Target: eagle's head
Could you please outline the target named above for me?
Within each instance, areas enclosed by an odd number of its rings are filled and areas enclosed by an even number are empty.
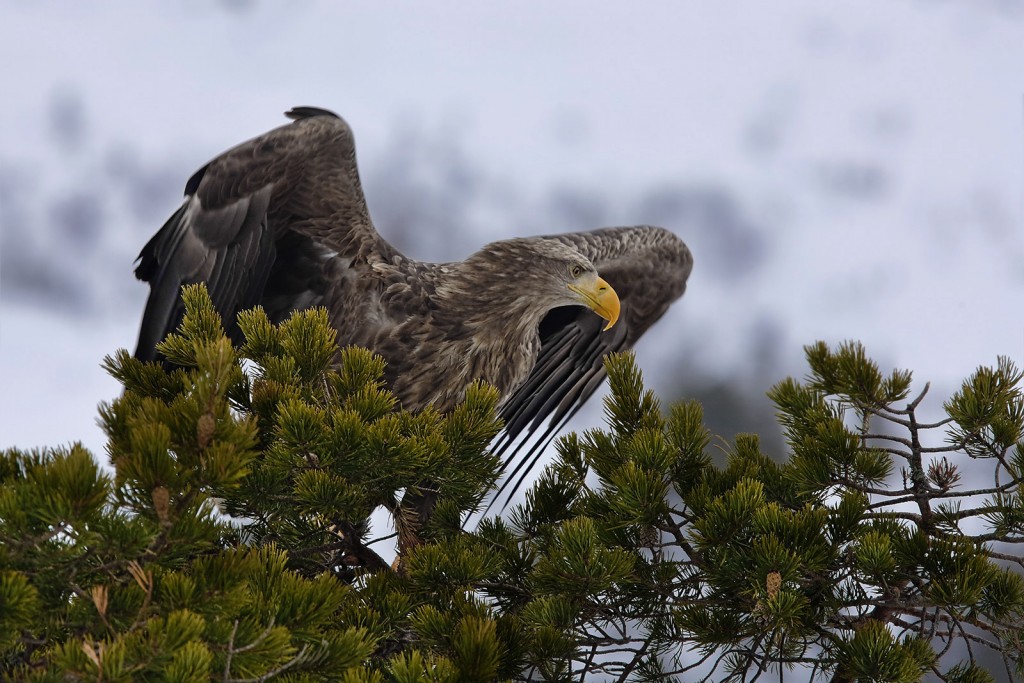
[[[505,278],[506,294],[536,312],[538,319],[553,308],[570,305],[585,305],[606,321],[605,331],[612,327],[619,317],[620,302],[617,294],[610,284],[600,277],[594,264],[575,247],[555,239],[541,238],[519,238],[489,244],[464,262],[487,284],[491,284],[490,276]]]

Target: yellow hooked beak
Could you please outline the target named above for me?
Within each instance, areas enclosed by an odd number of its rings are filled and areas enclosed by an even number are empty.
[[[620,312],[620,301],[616,292],[604,279],[595,276],[590,283],[576,283],[567,285],[569,289],[579,295],[583,304],[592,309],[595,313],[609,322],[603,329],[608,330],[617,322]]]

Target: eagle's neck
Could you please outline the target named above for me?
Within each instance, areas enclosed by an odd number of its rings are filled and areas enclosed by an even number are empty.
[[[463,268],[443,266],[436,273],[429,338],[416,346],[425,353],[415,364],[422,370],[424,364],[429,364],[433,379],[416,387],[408,386],[408,392],[416,395],[412,403],[431,403],[443,410],[453,408],[463,397],[461,393],[473,380],[481,380],[496,387],[504,400],[526,379],[535,364],[540,345],[538,327],[543,317],[550,309],[527,283],[511,283],[496,277],[473,277],[479,270],[467,274]],[[395,373],[399,395],[406,385],[400,373]],[[458,394],[448,391],[446,387],[458,388]]]
[[[507,272],[491,271],[470,259],[462,263],[442,268],[440,276],[436,282],[438,319],[450,328],[455,336],[471,335],[478,343],[507,353],[508,348],[530,342],[537,337],[537,329],[544,316],[553,308],[564,303],[548,296],[546,283],[525,276],[511,281]]]

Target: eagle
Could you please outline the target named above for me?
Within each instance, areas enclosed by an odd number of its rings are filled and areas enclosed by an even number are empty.
[[[683,294],[692,266],[692,254],[682,240],[666,229],[650,226],[604,228],[592,231],[510,239],[490,243],[461,262],[433,263],[409,258],[378,235],[369,213],[359,177],[352,130],[340,116],[323,109],[297,106],[285,114],[292,122],[234,147],[203,166],[186,183],[183,203],[141,250],[134,275],[151,286],[134,355],[144,361],[161,361],[155,346],[179,325],[184,313],[181,286],[203,281],[231,339],[243,341],[235,319],[238,312],[260,304],[273,322],[281,322],[295,310],[325,306],[341,347],[358,344],[380,354],[386,362],[385,380],[403,408],[415,411],[431,405],[443,412],[456,406],[471,383],[480,379],[498,388],[504,428],[495,445],[509,473],[499,494],[514,480],[513,493],[521,484],[554,434],[596,390],[604,378],[602,359],[608,353],[628,349]],[[541,439],[517,439],[543,428]]]

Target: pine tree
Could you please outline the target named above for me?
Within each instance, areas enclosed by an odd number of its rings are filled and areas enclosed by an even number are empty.
[[[704,426],[700,405],[688,401],[662,410],[628,354],[608,358],[607,427],[561,438],[554,461],[511,513],[465,528],[499,475],[499,464],[486,448],[500,428],[495,391],[475,385],[452,414],[403,412],[382,381],[382,360],[359,348],[337,349],[324,311],[299,312],[277,327],[258,309],[239,316],[246,343],[233,349],[202,286],[185,289],[187,316],[159,349],[175,368],[140,363],[121,350],[105,363],[125,392],[101,410],[112,475],[81,446],[32,452],[6,450],[0,459],[0,672],[14,680],[128,680],[231,681],[753,680],[759,677],[841,681],[994,680],[1024,675],[1024,559],[1016,550],[1024,539],[1024,402],[1021,372],[1006,359],[978,369],[946,403],[946,419],[928,425],[917,418],[929,387],[912,398],[910,372],[881,373],[858,343],[806,348],[810,373],[804,381],[784,380],[770,391],[792,452],[783,464],[766,457],[753,434],[716,441]],[[389,564],[377,550],[367,518],[381,508],[391,515],[399,536],[400,561]],[[438,504],[423,528],[403,517],[402,496],[430,483]],[[727,452],[724,467],[712,463],[714,449]],[[1003,659],[999,669],[986,664],[985,652]]]

